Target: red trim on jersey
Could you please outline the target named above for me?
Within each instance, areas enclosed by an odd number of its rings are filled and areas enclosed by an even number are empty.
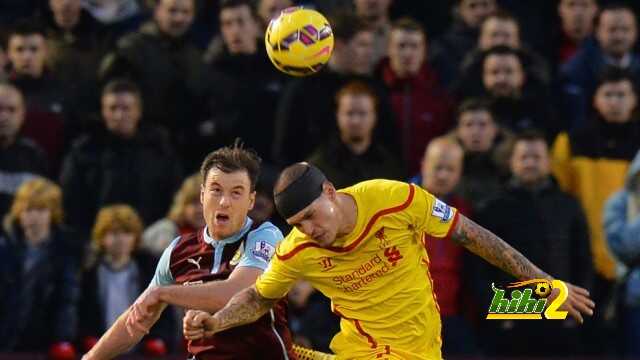
[[[438,313],[440,313],[440,308],[437,299],[437,295],[436,295],[433,281],[431,277],[429,268],[430,266],[430,262],[428,259],[422,258],[422,262],[427,266],[427,269],[426,273],[430,283],[431,287],[431,293]],[[423,235],[423,239],[426,239],[426,235],[427,234]]]
[[[345,316],[335,308],[332,311],[340,317],[354,322],[356,328],[360,334],[361,335],[367,338],[367,341],[371,344],[371,348],[375,349],[377,347],[377,343],[374,338],[363,329],[358,319],[352,319],[348,318]]]
[[[447,233],[445,237],[445,239],[450,239],[451,235],[455,228],[459,219],[459,211],[456,211],[452,224]],[[425,245],[426,247],[426,242]]]
[[[389,345],[385,345],[385,348],[383,353],[380,353],[376,355],[376,358],[381,358],[385,355],[390,355],[391,353],[390,347]]]
[[[409,184],[410,187],[408,196],[404,203],[394,207],[381,210],[374,214],[367,224],[364,230],[358,238],[346,247],[336,247],[330,246],[324,249],[336,252],[349,252],[359,245],[359,244],[368,234],[373,226],[380,217],[404,210],[406,208],[411,204],[415,194],[415,190],[413,185]],[[314,242],[307,242],[299,245],[289,252],[283,255],[276,254],[279,260],[287,260],[294,256],[299,252],[309,247],[322,248],[320,245]]]

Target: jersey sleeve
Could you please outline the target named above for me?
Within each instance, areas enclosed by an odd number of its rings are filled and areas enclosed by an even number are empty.
[[[273,225],[269,223],[265,223],[255,230],[249,233],[245,246],[245,250],[241,259],[237,267],[254,267],[265,271],[275,253],[276,248],[283,238],[281,231]]]
[[[170,261],[172,252],[180,238],[181,237],[176,237],[163,252],[158,262],[155,273],[148,287],[157,286],[166,286],[174,284],[175,282],[170,270]]]
[[[261,296],[270,299],[279,299],[285,296],[295,283],[301,276],[301,274],[296,257],[284,260],[278,256],[274,256],[264,273],[259,276],[255,285],[258,292]],[[276,255],[280,249],[280,246],[276,251]]]
[[[433,237],[440,238],[447,237],[457,221],[458,213],[456,209],[448,205],[420,187],[411,184],[414,188],[414,195],[410,205],[406,209],[409,215],[409,220],[412,226],[416,229],[424,232]]]

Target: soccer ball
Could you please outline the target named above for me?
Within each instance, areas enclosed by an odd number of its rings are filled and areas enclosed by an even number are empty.
[[[295,76],[305,76],[318,72],[328,61],[333,51],[334,41],[332,30],[328,21],[323,15],[316,11],[299,7],[291,7],[283,10],[279,16],[271,21],[266,31],[265,42],[267,53],[273,64],[282,72]]]
[[[549,283],[545,282],[541,282],[536,284],[536,287],[534,292],[541,298],[545,298],[549,295],[551,291],[551,287]]]

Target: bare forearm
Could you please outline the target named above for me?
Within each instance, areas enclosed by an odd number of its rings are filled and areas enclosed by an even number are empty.
[[[277,300],[267,299],[259,295],[255,287],[251,286],[241,291],[231,298],[227,305],[219,311],[213,315],[213,321],[215,325],[216,332],[222,331],[234,327],[246,324],[251,323],[257,320],[271,309]]]
[[[191,309],[200,310],[212,313],[221,309],[232,297],[236,293],[242,289],[237,286],[226,281],[216,281],[203,284],[187,286],[176,285],[160,287],[156,289],[162,302],[179,306],[184,308]]]
[[[465,247],[472,252],[480,256],[493,265],[521,280],[525,280],[537,278],[552,279],[552,277],[540,269],[526,258],[519,252],[497,236],[488,230],[484,228],[462,215],[461,214],[458,223],[452,235],[452,240],[457,243]]]
[[[132,336],[126,330],[125,322],[129,311],[127,311],[120,316],[112,326],[100,339],[90,352],[86,354],[84,359],[89,360],[96,360],[111,359],[127,351],[134,346],[144,337],[145,333],[141,331]]]

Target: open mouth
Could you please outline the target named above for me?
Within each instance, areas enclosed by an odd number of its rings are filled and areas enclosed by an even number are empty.
[[[216,214],[215,219],[216,224],[223,225],[227,224],[230,220],[230,219],[229,215],[225,214]]]

